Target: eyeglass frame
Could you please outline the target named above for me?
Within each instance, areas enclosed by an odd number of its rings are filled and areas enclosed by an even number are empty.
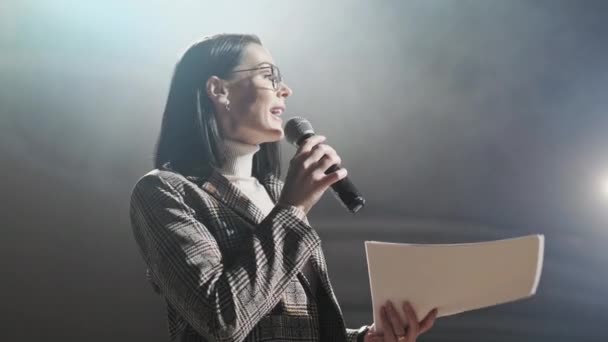
[[[281,75],[280,69],[276,66],[271,64],[269,65],[264,65],[253,68],[234,70],[230,72],[233,73],[250,71],[254,71],[266,69],[271,69],[271,80],[273,87],[274,90],[279,90],[280,86],[283,82],[282,73]],[[276,70],[276,75],[274,71],[274,70]]]

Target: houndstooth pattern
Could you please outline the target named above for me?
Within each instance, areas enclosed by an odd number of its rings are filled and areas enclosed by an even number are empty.
[[[134,236],[147,267],[147,276],[154,288],[166,300],[170,341],[355,341],[360,331],[345,328],[343,316],[330,283],[319,237],[299,209],[289,206],[277,206],[266,216],[237,188],[218,172],[212,172],[209,177],[186,177],[165,168],[151,171],[137,182],[131,198],[131,219]],[[309,258],[319,278],[318,293],[312,293],[305,277],[300,271]],[[276,204],[282,188],[282,182],[270,173],[261,181]]]

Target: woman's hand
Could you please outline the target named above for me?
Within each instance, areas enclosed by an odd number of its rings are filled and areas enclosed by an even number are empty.
[[[321,143],[327,139],[323,136],[312,136],[306,140],[298,149],[295,155],[291,160],[283,189],[278,203],[290,205],[297,207],[306,213],[316,204],[326,190],[334,183],[346,177],[347,173],[346,169],[340,169],[326,175],[327,169],[333,165],[340,165],[341,160],[334,149],[328,145]]]
[[[411,305],[407,301],[403,303],[403,309],[408,325],[407,329],[399,314],[390,301],[385,305],[380,308],[380,316],[382,321],[383,333],[374,332],[373,326],[366,335],[364,341],[367,342],[415,342],[417,337],[430,329],[433,325],[437,315],[437,308],[431,310],[423,320],[419,322],[416,314]]]

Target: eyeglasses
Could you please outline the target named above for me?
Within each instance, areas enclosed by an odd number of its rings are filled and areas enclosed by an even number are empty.
[[[261,70],[266,69],[270,69],[271,73],[268,77],[271,80],[272,84],[274,90],[278,90],[283,80],[281,73],[278,67],[273,65],[265,65],[254,68],[235,70],[232,71],[232,73],[241,72]]]

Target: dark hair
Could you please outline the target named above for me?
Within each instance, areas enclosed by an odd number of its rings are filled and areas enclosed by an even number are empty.
[[[206,81],[213,75],[227,79],[232,69],[240,62],[243,51],[248,44],[262,44],[256,35],[220,34],[205,38],[189,47],[175,67],[163,116],[160,134],[156,147],[155,168],[167,167],[168,162],[171,169],[186,175],[205,175],[214,167],[221,167],[224,161],[220,148],[222,140],[216,119],[214,107],[206,92]],[[261,143],[260,150],[254,155],[252,175],[260,180],[268,173],[273,173],[280,178],[280,157],[279,142]]]

